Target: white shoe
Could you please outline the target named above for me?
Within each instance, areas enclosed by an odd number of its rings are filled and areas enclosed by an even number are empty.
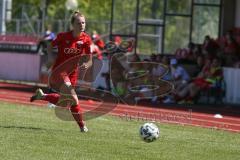
[[[163,103],[175,103],[175,101],[168,97],[164,100],[163,99]]]
[[[84,126],[80,128],[80,131],[83,132],[88,132],[88,128],[85,126]]]
[[[55,104],[49,103],[47,104],[48,108],[56,108],[57,106]]]
[[[152,103],[156,103],[158,99],[157,95],[156,97],[155,95],[154,97],[152,97],[151,101]]]
[[[34,95],[30,98],[30,102],[32,102],[36,100],[41,100],[44,95],[45,95],[43,91],[41,90],[43,89],[37,89]]]

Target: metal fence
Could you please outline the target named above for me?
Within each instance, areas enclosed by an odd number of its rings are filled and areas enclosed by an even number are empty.
[[[4,24],[6,24],[6,34],[28,34],[41,35],[42,33],[42,20],[40,19],[13,19],[10,21],[8,21]],[[87,23],[87,31],[90,32],[93,30],[97,30],[99,33],[103,33],[104,34],[109,33],[109,28],[110,22],[108,21],[101,21],[89,20]],[[46,29],[48,25],[51,25],[52,27],[53,32],[57,33],[61,32],[66,31],[69,29],[69,21],[62,20],[58,19],[60,20],[46,20],[44,23],[45,23],[45,27]]]
[[[53,32],[57,34],[57,33],[69,30],[70,26],[69,21],[64,20],[60,19],[56,20],[51,20],[47,19],[43,22],[41,19],[29,19],[26,15],[25,18],[21,19],[11,19],[11,21],[6,21],[5,26],[6,24],[6,32],[3,34],[22,35],[28,35],[42,37],[40,36],[44,34],[43,31],[50,25],[51,27]],[[153,28],[141,28],[145,31],[139,33],[138,35],[138,39],[140,39],[137,46],[140,51],[148,54],[155,53],[153,52],[158,53],[161,49],[161,32],[159,29]],[[110,21],[106,21],[88,20],[87,21],[86,31],[91,35],[93,31],[97,31],[105,42],[109,41],[110,29]],[[136,26],[135,28],[136,22],[134,21],[114,21],[113,28],[113,33],[120,34],[118,33],[133,34],[136,32]],[[44,23],[45,29],[42,28]]]

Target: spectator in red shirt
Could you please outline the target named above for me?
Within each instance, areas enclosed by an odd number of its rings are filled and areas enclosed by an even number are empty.
[[[100,36],[97,32],[97,31],[94,30],[92,35],[92,39],[95,45],[97,45],[100,50],[103,50],[105,45],[104,41],[102,40]]]
[[[229,33],[228,31],[225,37],[224,48],[224,53],[228,55],[236,55],[239,50],[239,46],[234,37],[232,33],[232,32],[229,31]]]
[[[207,67],[203,68],[203,72],[200,74],[199,74],[198,78],[196,78],[193,82],[196,84],[194,85],[198,85],[199,88],[207,89],[211,87],[211,85],[215,83],[215,81],[216,81],[222,78],[223,74],[222,69],[220,65],[220,60],[217,58],[213,59],[213,60],[210,66],[211,67]]]
[[[100,60],[104,59],[103,58],[103,54],[102,50],[103,50],[105,45],[104,41],[103,41],[98,33],[94,30],[92,36],[93,44],[92,42],[91,48],[92,46],[92,51],[94,55],[97,55],[97,58]]]
[[[214,40],[208,35],[206,36],[205,37],[202,47],[203,54],[207,54],[211,56],[211,58],[212,58],[216,57],[217,53],[217,52],[220,48],[217,42]]]
[[[122,38],[119,36],[115,36],[114,39],[114,41],[116,45],[120,45],[121,41],[122,43]]]
[[[224,59],[224,63],[225,61],[224,65],[229,66],[233,66],[231,65],[235,62],[234,61],[239,54],[240,50],[240,47],[235,38],[232,31],[228,31],[225,36],[220,39],[221,48],[222,52],[222,56]]]
[[[216,85],[218,81],[222,79],[223,77],[223,71],[221,65],[220,59],[218,58],[214,58],[211,64],[209,66],[209,63],[206,63],[202,70],[196,78],[185,88],[176,95],[176,96],[178,99],[178,100],[183,98],[187,96],[186,101],[192,101],[193,98],[202,90],[207,90],[212,87]]]

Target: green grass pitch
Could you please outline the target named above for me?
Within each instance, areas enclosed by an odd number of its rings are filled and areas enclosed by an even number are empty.
[[[145,143],[139,137],[139,126],[145,122],[133,121],[127,121],[117,117],[105,116],[87,121],[89,132],[81,134],[75,122],[69,122],[63,121],[57,118],[54,113],[54,109],[26,106],[0,102],[0,160],[240,160],[240,134],[195,127],[189,127],[177,125],[172,125],[156,123],[160,129],[160,137],[157,141],[150,143]]]

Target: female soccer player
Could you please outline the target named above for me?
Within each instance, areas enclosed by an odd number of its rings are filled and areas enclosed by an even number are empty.
[[[85,33],[85,28],[86,24],[84,15],[77,11],[76,10],[71,17],[72,30],[68,32],[63,32],[58,34],[56,39],[52,41],[51,45],[48,49],[48,55],[52,52],[53,47],[58,47],[58,52],[57,57],[54,64],[52,68],[52,72],[49,79],[49,86],[60,93],[58,94],[54,93],[48,94],[44,94],[41,89],[37,89],[35,94],[31,97],[30,101],[40,100],[44,100],[54,104],[61,105],[61,101],[64,101],[64,97],[66,100],[66,94],[68,99],[71,99],[70,109],[71,112],[75,120],[78,124],[81,132],[87,132],[88,130],[85,124],[84,125],[81,109],[79,102],[78,97],[74,89],[77,81],[78,74],[79,68],[86,69],[92,65],[92,56],[90,47],[92,42],[90,36]],[[88,59],[85,63],[79,64],[83,57],[83,55],[88,56]]]

